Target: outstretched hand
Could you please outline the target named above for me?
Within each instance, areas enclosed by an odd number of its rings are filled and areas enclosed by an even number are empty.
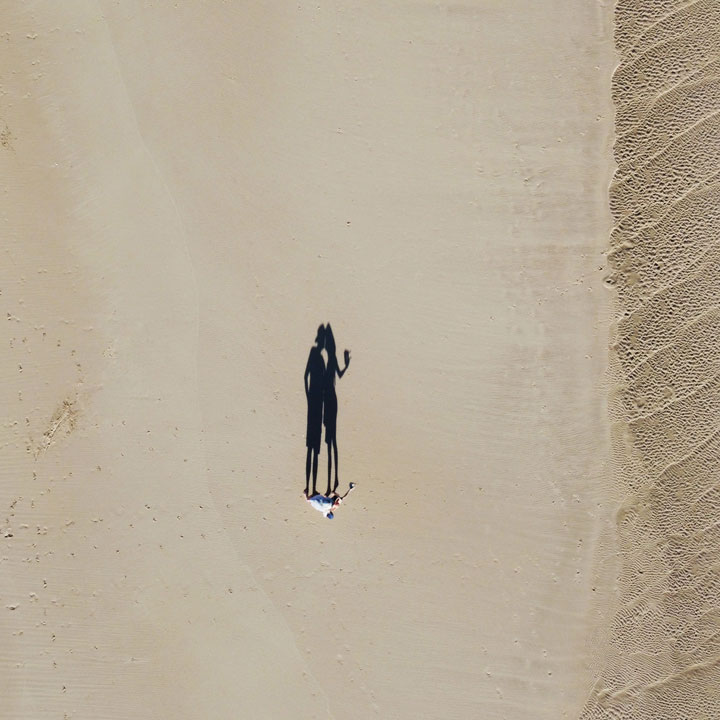
[[[346,366],[349,365],[350,359],[350,351],[347,349],[345,349],[344,353],[344,357]]]

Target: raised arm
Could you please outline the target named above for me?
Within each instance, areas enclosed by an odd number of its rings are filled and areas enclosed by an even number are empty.
[[[344,351],[345,367],[341,371],[338,365],[337,369],[337,374],[341,379],[349,367],[350,357],[350,353],[347,349]]]

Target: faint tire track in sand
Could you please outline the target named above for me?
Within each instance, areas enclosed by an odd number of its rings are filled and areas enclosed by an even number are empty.
[[[638,0],[620,0],[616,8],[616,47],[621,59],[613,80],[617,137],[614,154],[618,167],[609,195],[616,226],[612,235],[610,284],[617,289],[616,321],[611,360],[615,390],[613,399],[614,481],[624,501],[616,519],[621,562],[617,606],[611,624],[611,651],[581,715],[582,719],[713,718],[720,716],[716,689],[720,680],[720,488],[717,478],[720,467],[720,343],[718,339],[720,296],[720,185],[716,182],[720,161],[717,116],[720,100],[716,55],[720,39],[720,4],[706,0],[649,3]]]

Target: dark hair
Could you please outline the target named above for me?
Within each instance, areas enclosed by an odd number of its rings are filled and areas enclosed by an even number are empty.
[[[325,326],[322,324],[320,324],[317,330],[316,340],[315,341],[319,344],[324,340],[326,332]]]

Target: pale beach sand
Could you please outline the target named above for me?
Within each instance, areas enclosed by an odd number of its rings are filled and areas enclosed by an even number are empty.
[[[5,4],[2,89],[3,241],[0,290],[3,301],[0,574],[0,717],[46,719],[403,718],[552,720],[602,715],[597,694],[611,684],[618,577],[616,512],[627,492],[612,477],[608,357],[614,294],[603,285],[612,223],[607,191],[613,175],[611,78],[615,63],[612,5],[590,0],[479,0],[467,3],[149,3],[72,1]],[[331,523],[303,502],[305,411],[302,375],[318,323],[328,321],[353,362],[337,386],[341,491],[353,480],[358,487]],[[326,451],[322,448],[319,488],[324,488]]]

